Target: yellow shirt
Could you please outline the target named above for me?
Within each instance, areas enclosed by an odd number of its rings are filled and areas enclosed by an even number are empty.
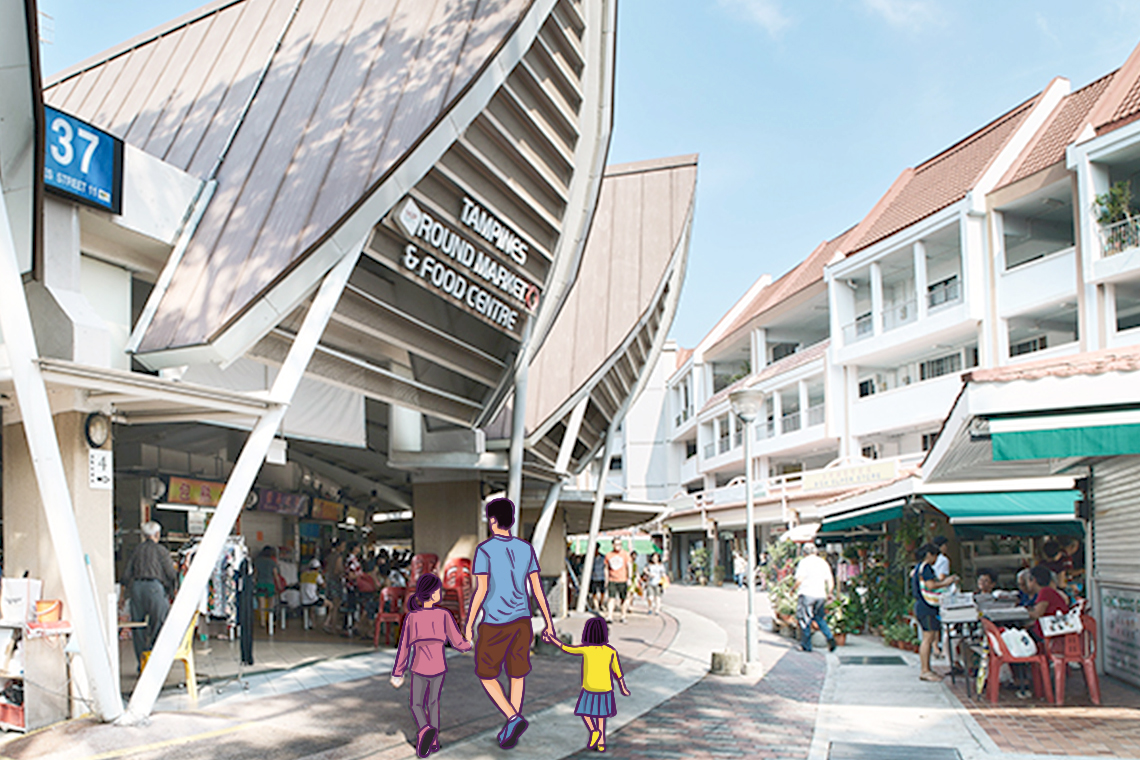
[[[623,677],[617,653],[610,645],[586,645],[584,646],[563,646],[564,652],[583,656],[583,671],[582,688],[587,691],[594,692],[608,692],[612,690],[611,670],[615,678]]]

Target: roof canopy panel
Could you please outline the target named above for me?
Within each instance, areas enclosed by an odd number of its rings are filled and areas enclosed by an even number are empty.
[[[408,154],[491,59],[530,6],[533,0],[450,0],[430,4],[415,0],[303,0],[294,8],[294,0],[245,0],[208,6],[198,14],[162,28],[128,48],[89,63],[51,83],[46,98],[56,106],[118,134],[128,142],[205,179],[233,137],[217,176],[218,188],[177,267],[138,350],[144,352],[204,344],[339,227],[356,205]]]

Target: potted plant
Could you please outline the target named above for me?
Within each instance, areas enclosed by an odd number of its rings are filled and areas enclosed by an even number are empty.
[[[699,547],[691,550],[690,555],[690,569],[697,581],[702,585],[707,584],[707,574],[709,559],[709,553],[707,549],[703,547]]]
[[[1104,246],[1105,254],[1112,254],[1137,245],[1138,241],[1136,228],[1132,221],[1132,194],[1129,180],[1122,180],[1112,184],[1107,192],[1096,196],[1095,201],[1098,211],[1097,222],[1105,228]],[[1129,222],[1117,227],[1122,222]]]
[[[866,614],[861,598],[857,592],[846,591],[839,594],[829,607],[827,613],[827,621],[837,644],[841,646],[846,644],[847,633],[857,633],[861,632],[866,622]]]

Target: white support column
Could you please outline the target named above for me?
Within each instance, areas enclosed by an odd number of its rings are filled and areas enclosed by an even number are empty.
[[[270,406],[257,422],[246,441],[231,473],[218,505],[154,645],[149,659],[137,683],[125,715],[118,721],[122,725],[133,725],[145,720],[150,713],[171,666],[177,650],[228,536],[240,512],[308,364],[353,270],[366,241],[362,240],[325,277],[269,393]]]
[[[809,403],[809,395],[808,386],[806,380],[799,380],[798,387],[800,413],[800,430],[806,429],[809,425],[808,415]]]
[[[783,435],[783,419],[782,398],[780,390],[777,389],[772,392],[773,406],[773,435]]]
[[[549,488],[544,506],[533,532],[531,542],[536,557],[541,557],[550,529],[564,481],[559,480],[552,484]]]
[[[521,518],[522,466],[524,451],[526,403],[528,375],[531,356],[530,343],[534,321],[529,318],[526,324],[520,349],[521,360],[516,374],[512,410],[512,432],[509,451],[508,474],[508,497],[515,505],[517,518],[511,526],[511,535],[517,536],[520,529]]]
[[[926,249],[925,243],[921,240],[915,242],[913,247],[915,287],[917,310],[917,318],[920,322],[926,318],[928,310],[927,292],[928,284]]]
[[[89,678],[96,713],[103,722],[118,719],[123,710],[118,684],[118,674],[113,672],[93,584],[87,572],[84,553],[76,521],[47,392],[39,366],[36,345],[6,204],[0,196],[0,332],[4,334],[18,404],[49,531],[55,550],[65,594],[72,608],[69,614]]]
[[[751,358],[750,369],[751,373],[755,373],[767,365],[767,341],[765,328],[755,328],[750,335],[750,354]]]
[[[595,500],[591,517],[589,536],[586,554],[583,565],[576,608],[579,613],[585,612],[597,542],[605,499],[606,476],[608,474],[617,424],[621,420],[620,416],[612,422],[607,431],[602,455],[599,461]]]
[[[566,472],[578,437],[585,412],[589,402],[589,395],[587,394],[576,405],[572,411],[561,444],[558,457],[555,466],[555,471],[561,474]]]
[[[878,262],[873,262],[870,266],[870,278],[872,305],[872,314],[873,334],[877,336],[882,334],[884,322],[883,317],[883,290],[881,264]]]

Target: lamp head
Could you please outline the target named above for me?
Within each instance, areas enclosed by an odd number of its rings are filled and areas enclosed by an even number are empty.
[[[764,403],[764,394],[757,388],[740,388],[729,393],[730,402],[734,413],[747,423],[754,421],[759,415]]]

